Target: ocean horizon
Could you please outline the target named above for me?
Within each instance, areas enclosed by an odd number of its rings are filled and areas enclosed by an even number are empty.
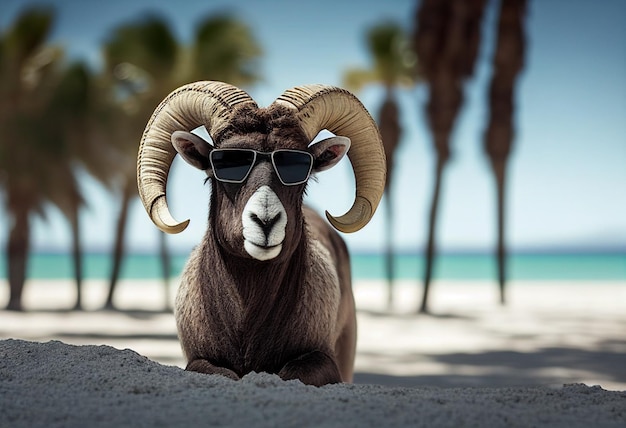
[[[507,277],[511,280],[603,280],[626,281],[626,252],[612,252],[608,253],[512,253],[507,258]],[[495,280],[497,276],[496,260],[493,254],[481,253],[445,253],[437,256],[434,263],[433,279],[464,280]],[[73,278],[73,265],[71,255],[67,253],[35,253],[29,257],[27,277],[33,279],[58,279]],[[162,278],[163,272],[158,254],[147,254],[129,253],[123,259],[120,276],[123,279],[155,279]],[[353,253],[351,261],[353,279],[386,279],[385,255],[376,253]],[[401,253],[394,256],[394,279],[422,281],[424,273],[424,256],[419,253]],[[85,253],[83,257],[83,274],[85,279],[109,279],[112,267],[112,258],[110,254],[98,253]],[[175,278],[179,275],[189,254],[172,254],[170,258],[171,262],[171,277]],[[7,279],[6,260],[3,253],[0,258],[0,277]]]

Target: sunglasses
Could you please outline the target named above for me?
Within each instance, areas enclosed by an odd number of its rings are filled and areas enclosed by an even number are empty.
[[[303,184],[308,180],[312,169],[313,157],[310,153],[303,151],[282,149],[267,153],[249,149],[215,149],[210,152],[209,158],[215,178],[219,181],[229,183],[243,183],[247,178],[253,168],[260,159],[269,159],[277,175],[282,184],[287,186]]]

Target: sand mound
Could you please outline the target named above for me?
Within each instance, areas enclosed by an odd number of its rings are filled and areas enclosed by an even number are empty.
[[[186,372],[179,368],[158,364],[130,350],[120,350],[107,346],[73,346],[56,341],[41,343],[4,339],[0,344],[0,426],[22,427],[183,426],[319,426],[356,427],[409,426],[564,426],[626,426],[626,392],[613,392],[578,384],[555,389],[545,388],[393,388],[375,385],[332,385],[320,388],[306,386],[297,381],[286,382],[274,375],[253,373],[236,382],[220,377]]]

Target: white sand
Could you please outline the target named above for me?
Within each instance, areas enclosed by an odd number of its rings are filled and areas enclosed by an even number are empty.
[[[184,372],[172,314],[160,311],[164,305],[163,288],[158,282],[123,281],[117,296],[117,305],[132,312],[99,311],[106,293],[104,281],[87,281],[85,291],[86,312],[63,311],[73,305],[74,292],[70,281],[30,281],[24,294],[27,313],[0,312],[0,339],[25,339],[32,342],[0,341],[0,426],[176,426],[195,422],[204,425],[249,426],[403,426],[420,424],[430,426],[626,426],[626,284],[619,282],[587,283],[511,283],[508,306],[499,307],[495,284],[480,282],[435,282],[430,306],[434,315],[413,315],[421,290],[409,281],[396,284],[395,305],[391,312],[385,311],[386,292],[381,282],[360,282],[355,285],[359,326],[356,385],[336,385],[317,389],[264,374],[253,374],[239,382]],[[0,307],[8,297],[6,283],[0,282]],[[74,347],[57,342],[41,344],[52,339],[75,345],[108,345],[118,348],[90,346]]]

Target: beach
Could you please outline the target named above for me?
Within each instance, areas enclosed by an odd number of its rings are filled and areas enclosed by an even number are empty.
[[[626,422],[626,284],[619,281],[512,281],[507,289],[507,305],[499,305],[497,285],[488,281],[437,281],[433,283],[429,315],[415,314],[422,291],[414,281],[394,282],[394,306],[388,310],[385,282],[359,280],[354,285],[358,314],[358,337],[355,384],[320,388],[331,394],[338,394],[353,403],[376,401],[378,406],[400,407],[393,426],[402,426],[401,409],[407,399],[441,400],[461,406],[468,418],[481,418],[478,408],[506,416],[507,408],[514,414],[513,404],[517,396],[523,405],[520,411],[530,417],[543,405],[553,404],[556,412],[546,421],[570,421],[571,412],[563,412],[567,401],[582,399],[591,417],[606,417],[605,422]],[[76,294],[69,280],[34,280],[27,283],[24,296],[25,313],[0,311],[0,338],[6,358],[18,349],[28,349],[31,354],[54,352],[56,356],[38,361],[38,369],[68,364],[80,371],[85,360],[78,355],[105,353],[104,363],[119,366],[120,360],[138,359],[136,376],[122,363],[125,382],[151,382],[145,371],[163,373],[170,383],[198,382],[197,376],[180,370],[185,364],[177,341],[173,315],[163,308],[172,302],[176,287],[174,280],[166,296],[163,284],[152,280],[124,280],[120,282],[115,302],[120,311],[101,311],[106,295],[106,281],[86,280],[84,287],[84,311],[70,311]],[[262,384],[270,404],[278,398],[268,391],[284,393],[291,389],[310,400],[326,400],[299,383],[287,382],[266,374],[251,374],[247,382],[233,383],[219,379],[210,379],[211,388],[224,388],[229,397],[235,396],[239,387],[243,397]],[[10,377],[20,380],[19,366],[6,362],[1,372],[0,384]],[[8,298],[8,286],[4,281],[0,301],[2,307]],[[474,397],[475,408],[467,408],[467,395]],[[612,402],[612,411],[595,407]],[[157,395],[171,392],[167,385]],[[23,379],[28,387],[32,375]],[[533,419],[535,425],[542,425],[540,420]],[[592,404],[589,394],[596,394]],[[36,376],[31,382],[42,382]]]

